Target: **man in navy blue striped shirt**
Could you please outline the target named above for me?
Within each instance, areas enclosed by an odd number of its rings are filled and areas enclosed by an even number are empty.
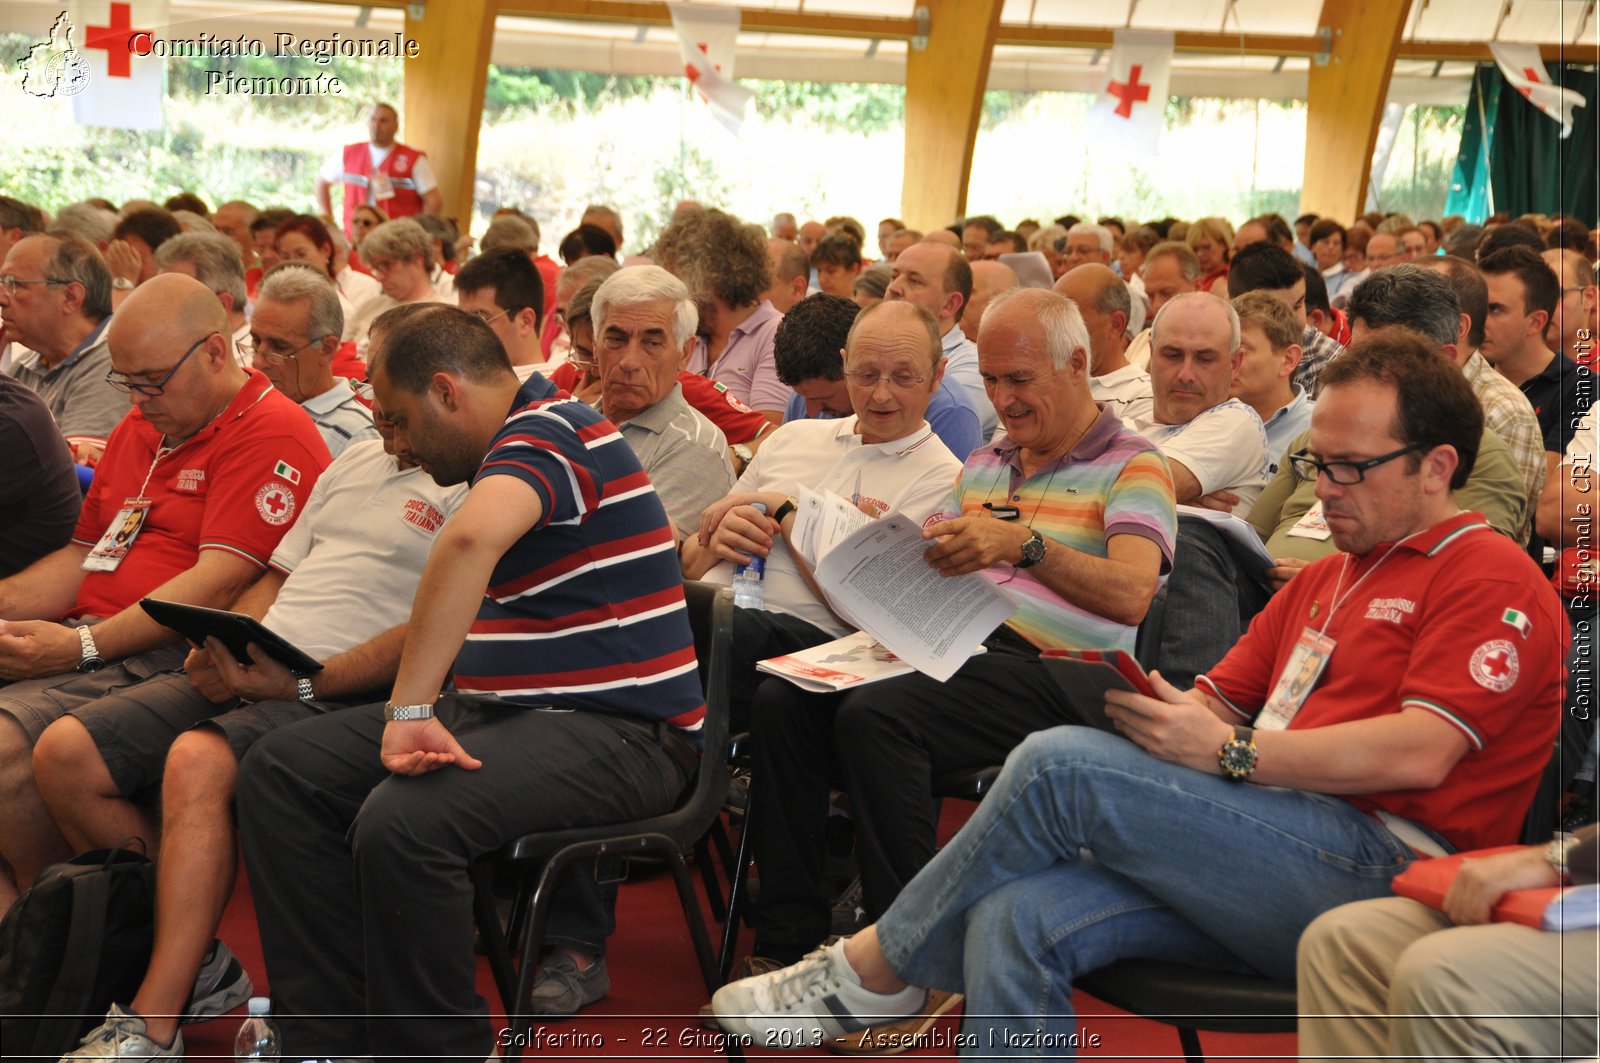
[[[669,809],[690,776],[704,710],[671,526],[648,478],[614,425],[535,374],[520,386],[492,329],[458,308],[425,307],[394,327],[372,383],[401,445],[440,484],[471,481],[467,500],[440,534],[422,576],[390,702],[309,719],[258,744],[241,769],[238,809],[283,1047],[294,1057],[488,1057],[493,1041],[484,1000],[474,991],[470,862],[523,833],[639,818]],[[557,889],[545,966],[585,1004],[608,989],[599,957],[611,925],[611,902],[584,868]],[[366,1027],[338,1017],[365,1014]],[[451,672],[456,692],[440,695]]]

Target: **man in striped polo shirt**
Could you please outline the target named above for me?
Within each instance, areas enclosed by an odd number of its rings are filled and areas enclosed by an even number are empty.
[[[304,721],[259,742],[241,768],[238,809],[277,1016],[292,1057],[488,1057],[493,1040],[484,1000],[475,993],[469,862],[524,833],[637,818],[669,809],[691,773],[704,710],[670,522],[640,465],[614,425],[535,374],[520,385],[492,329],[454,307],[428,307],[394,328],[372,384],[401,444],[441,484],[472,482],[462,509],[440,533],[421,579],[391,701]],[[554,903],[568,932],[546,964],[575,952],[600,953],[611,910],[588,873],[564,880]],[[366,1027],[338,1016],[369,1015]],[[440,696],[451,672],[456,692]]]
[[[945,507],[948,518],[927,525],[928,563],[951,575],[980,571],[1005,587],[1019,608],[946,683],[918,673],[866,686],[842,696],[809,694],[783,682],[763,682],[752,703],[752,836],[762,887],[756,909],[756,957],[792,963],[821,942],[830,929],[829,903],[821,888],[824,831],[830,782],[841,777],[850,795],[866,914],[875,919],[934,853],[936,821],[929,791],[935,774],[1000,763],[1033,730],[1081,721],[1038,659],[1044,648],[1133,649],[1135,632],[1172,557],[1175,516],[1171,475],[1162,454],[1090,397],[1088,333],[1074,303],[1057,293],[1023,289],[997,296],[984,316],[979,347],[981,374],[1006,432],[968,457]]]

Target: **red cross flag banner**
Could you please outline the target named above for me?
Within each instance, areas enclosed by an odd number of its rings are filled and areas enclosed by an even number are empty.
[[[1114,33],[1114,44],[1102,88],[1089,113],[1089,133],[1097,144],[1116,148],[1130,154],[1153,156],[1159,145],[1164,126],[1174,40],[1173,32],[1118,29]]]
[[[163,128],[166,60],[151,54],[153,45],[168,36],[169,8],[168,0],[74,0],[68,12],[72,25],[71,39],[87,74],[86,83],[73,97],[74,118],[79,125],[129,129],[152,130]]]
[[[1562,138],[1569,137],[1573,127],[1573,108],[1587,105],[1585,97],[1579,92],[1552,84],[1537,45],[1490,43],[1490,47],[1499,68],[1511,85],[1541,111],[1562,125]]]
[[[754,94],[735,83],[733,70],[736,41],[740,23],[740,14],[738,8],[672,3],[668,7],[678,39],[686,76],[703,102],[708,105],[717,121],[735,135],[739,134],[748,105]]]

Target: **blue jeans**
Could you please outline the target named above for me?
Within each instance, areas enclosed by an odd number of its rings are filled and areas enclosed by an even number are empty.
[[[1410,849],[1371,818],[1336,797],[1233,782],[1155,759],[1121,737],[1082,727],[1059,727],[1030,736],[1011,754],[993,790],[958,835],[904,890],[876,927],[887,961],[907,982],[966,993],[963,1033],[975,1039],[966,1056],[1058,1058],[1072,1055],[1068,1037],[1078,1028],[1070,1001],[1073,979],[1122,958],[1160,958],[1202,966],[1254,971],[1292,982],[1299,934],[1313,918],[1339,903],[1388,895],[1390,879],[1414,857]],[[1052,1046],[1030,1047],[1010,1042],[1009,1035],[1042,1031],[1059,1039]]]

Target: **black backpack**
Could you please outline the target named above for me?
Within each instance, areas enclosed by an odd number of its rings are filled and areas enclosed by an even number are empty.
[[[90,851],[44,870],[0,922],[0,1038],[7,1058],[33,1056],[53,1062],[77,1045],[82,1036],[100,1022],[113,1001],[128,1002],[139,987],[148,966],[152,948],[155,888],[155,866],[143,855],[120,848]]]

